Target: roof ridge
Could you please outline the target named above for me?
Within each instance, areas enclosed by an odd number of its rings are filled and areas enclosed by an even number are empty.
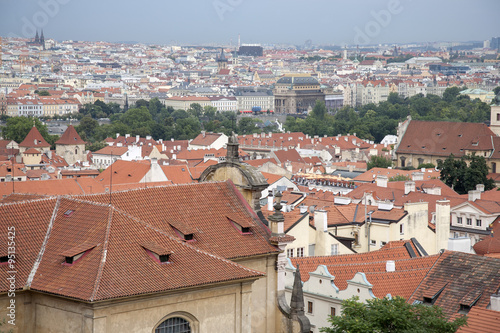
[[[98,270],[93,290],[90,300],[90,301],[94,301],[96,297],[100,284],[104,268],[106,261],[107,253],[107,249],[109,241],[109,237],[110,233],[113,214],[114,208],[110,205],[109,204],[108,223],[106,233],[103,245],[101,260]]]
[[[26,200],[22,201],[9,202],[1,203],[0,201],[0,206],[6,206],[20,204],[31,202],[41,201],[46,200],[52,200],[58,197],[54,195],[50,196],[48,195],[44,195],[47,197],[39,198],[35,198],[31,199],[27,198]],[[5,197],[6,198],[7,198],[13,194],[18,195],[28,196],[29,195],[39,195],[43,196],[43,194],[27,193],[12,193]]]
[[[46,234],[38,255],[34,263],[31,271],[26,282],[25,288],[28,289],[30,288],[36,273],[44,254],[46,246],[50,237],[51,232],[58,212],[61,201],[61,197],[57,197],[57,200],[55,204],[51,218],[48,225]]]

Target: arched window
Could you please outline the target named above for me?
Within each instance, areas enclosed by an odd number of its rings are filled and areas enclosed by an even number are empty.
[[[190,324],[188,321],[182,318],[178,317],[173,317],[164,321],[155,329],[155,333],[190,333],[192,332]]]

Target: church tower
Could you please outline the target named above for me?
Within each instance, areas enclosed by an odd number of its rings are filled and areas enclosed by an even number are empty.
[[[41,45],[44,51],[45,49],[45,38],[44,40],[43,28],[41,31],[41,34],[39,42]]]
[[[221,48],[221,52],[219,56],[216,59],[218,67],[218,72],[222,69],[226,69],[227,67],[228,60],[227,59],[225,56],[224,50],[225,49]]]

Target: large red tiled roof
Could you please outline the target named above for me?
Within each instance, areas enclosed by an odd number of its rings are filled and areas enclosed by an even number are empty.
[[[105,193],[105,187],[94,179],[85,177],[83,178],[69,178],[49,180],[40,180],[16,182],[0,182],[0,196],[7,195],[14,193],[38,194],[43,195],[69,195],[78,194],[101,193]]]
[[[1,220],[2,224],[16,225],[16,247],[19,253],[16,264],[16,289],[25,288],[82,300],[93,301],[159,292],[232,280],[251,279],[261,277],[263,273],[250,269],[198,248],[195,241],[193,245],[182,241],[176,236],[167,231],[156,228],[149,223],[107,204],[94,203],[84,200],[68,198],[52,198],[13,204],[0,205],[0,214],[6,218]],[[160,263],[143,246],[153,242],[157,245],[151,249],[161,248],[171,253],[167,263]],[[0,285],[2,291],[10,289],[6,279],[9,269],[8,265],[0,265],[0,275],[3,279]],[[70,256],[86,250],[85,254],[72,264],[65,264],[65,256]]]
[[[446,157],[452,154],[457,157],[465,156],[465,149],[476,150],[492,150],[492,144],[491,138],[496,136],[485,124],[481,123],[447,122],[436,122],[411,120],[405,133],[397,149],[397,154],[418,154],[440,156]]]
[[[56,141],[55,144],[68,145],[78,145],[85,144],[85,143],[78,134],[73,125],[69,125],[66,130],[62,135],[59,140]]]
[[[18,145],[21,147],[50,147],[50,144],[47,143],[38,130],[34,125],[23,141]]]
[[[234,258],[269,253],[277,250],[267,242],[268,229],[261,224],[260,220],[243,204],[235,187],[229,182],[217,182],[215,183],[202,183],[161,187],[156,187],[119,192],[113,192],[111,201],[114,207],[150,224],[154,227],[163,230],[170,230],[169,219],[180,221],[200,231],[194,235],[196,241],[196,247],[221,256],[225,258]],[[252,235],[241,235],[231,224],[227,216],[248,221],[254,225],[251,229]],[[109,203],[110,198],[108,194],[81,197],[92,202]],[[169,198],[163,201],[159,198]],[[170,235],[176,235],[171,230]]]

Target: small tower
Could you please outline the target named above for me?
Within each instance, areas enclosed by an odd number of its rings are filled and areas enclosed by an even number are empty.
[[[40,37],[39,39],[38,29],[36,32],[34,43],[36,44],[40,43]]]
[[[42,45],[43,50],[45,50],[45,41],[43,32],[43,28],[41,31],[40,41],[41,47]]]
[[[227,67],[228,60],[227,59],[225,56],[224,50],[225,49],[221,48],[221,52],[219,56],[216,58],[218,69],[219,72],[222,69],[226,69]]]
[[[500,93],[492,100],[493,104],[491,105],[490,118],[490,128],[498,137],[500,134]]]

